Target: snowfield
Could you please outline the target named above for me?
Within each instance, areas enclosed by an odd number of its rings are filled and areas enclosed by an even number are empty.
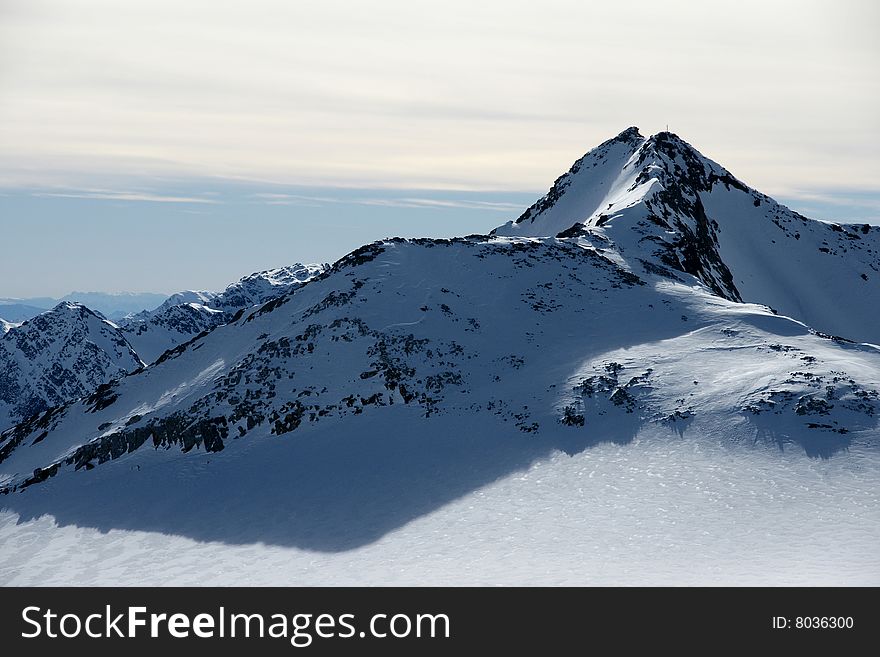
[[[467,444],[450,445],[450,437],[419,431],[373,454],[364,441],[369,435],[312,435],[303,444],[265,439],[265,452],[243,472],[239,466],[257,454],[179,455],[172,460],[150,450],[107,465],[106,478],[72,485],[59,477],[41,499],[24,494],[0,516],[0,580],[8,585],[682,585],[880,585],[877,518],[880,463],[875,446],[851,448],[845,459],[808,459],[802,452],[763,445],[737,445],[706,434],[655,431],[622,446],[606,442],[577,454],[545,453],[521,437],[516,448],[499,444],[477,426],[462,430]],[[423,514],[435,493],[443,499],[470,487],[486,468],[488,478],[509,467],[512,471]],[[124,503],[105,497],[116,485],[129,491]],[[375,538],[378,529],[400,522],[395,514],[405,514],[409,522]],[[391,466],[404,442],[411,448],[403,465]]]
[[[880,486],[880,337],[874,301],[880,296],[880,229],[809,221],[757,192],[668,132],[645,139],[633,127],[584,156],[539,202],[491,235],[448,239],[384,239],[356,250],[328,268],[308,271],[287,289],[162,354],[151,365],[37,415],[0,434],[0,582],[11,584],[604,584],[880,584]]]

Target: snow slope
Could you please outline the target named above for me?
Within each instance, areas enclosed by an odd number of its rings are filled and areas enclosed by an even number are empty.
[[[732,300],[743,300],[765,304],[818,330],[854,340],[880,344],[880,327],[876,310],[880,305],[880,226],[827,223],[808,219],[750,188],[674,134],[663,132],[646,139],[633,127],[587,154],[541,199],[515,221],[495,229],[497,235],[554,236],[566,230],[580,230],[612,240],[615,249],[635,268],[659,272],[658,267],[693,274],[718,294]]]
[[[160,310],[146,312],[128,320],[121,328],[122,333],[144,362],[151,363],[166,351],[205,331],[209,331],[229,320],[230,316],[223,311],[196,303],[177,303]]]
[[[245,277],[236,282],[229,285],[208,304],[212,307],[221,309],[233,314],[241,309],[264,303],[299,286],[318,275],[328,270],[329,266],[325,264],[298,264],[258,272]]]
[[[16,326],[20,325],[20,323],[16,323],[5,321],[7,320],[0,319],[0,334],[4,334]]]
[[[219,293],[204,291],[184,291],[171,296],[153,311],[145,311],[129,317],[123,322],[122,331],[144,362],[151,363],[167,350],[187,341],[202,332],[211,330],[227,322],[239,311],[265,302],[290,290],[326,270],[327,265],[296,265],[254,273],[228,286],[224,291]]]
[[[30,415],[88,393],[109,380],[140,368],[143,364],[115,325],[78,304],[63,301],[53,309],[21,324],[9,326],[0,337],[0,427],[6,428]]]
[[[363,415],[359,431],[341,432],[322,427],[288,440],[267,439],[218,454],[184,454],[141,450],[76,478],[55,477],[20,495],[0,499],[0,583],[11,585],[199,586],[396,585],[879,585],[880,555],[876,549],[880,480],[876,451],[851,446],[845,458],[809,459],[794,450],[731,442],[708,433],[686,431],[683,437],[655,426],[626,444],[602,443],[574,455],[551,451],[527,435],[502,435],[489,426],[460,419],[460,425],[415,422],[402,434],[389,433],[382,419]]]
[[[552,446],[576,450],[600,440],[629,440],[645,422],[685,427],[696,417],[723,418],[724,432],[736,436],[759,434],[768,440],[797,444],[810,455],[831,456],[864,434],[873,438],[880,383],[880,351],[868,345],[847,344],[818,335],[802,324],[761,307],[722,299],[693,280],[689,285],[658,276],[637,276],[599,253],[585,237],[533,239],[473,238],[452,240],[394,240],[369,245],[338,262],[330,273],[168,353],[149,369],[102,387],[90,397],[49,412],[3,434],[0,484],[13,487],[29,486],[56,472],[86,469],[150,444],[169,449],[220,451],[250,436],[280,435],[321,424],[357,427],[356,416],[402,405],[417,417],[484,413],[514,431],[545,436]],[[38,445],[31,445],[32,436],[48,432]]]
[[[880,347],[832,336],[829,322],[837,322],[845,336],[870,336],[876,328],[846,289],[846,264],[871,264],[873,232],[860,233],[860,249],[803,255],[837,281],[843,315],[829,314],[797,280],[801,315],[748,302],[748,282],[767,275],[748,259],[749,238],[779,258],[773,240],[790,244],[853,231],[812,222],[783,232],[785,211],[742,220],[737,180],[665,132],[646,140],[631,129],[586,157],[532,210],[497,232],[525,234],[438,239],[387,239],[356,250],[310,280],[165,353],[147,368],[101,387],[87,397],[49,410],[0,434],[0,532],[12,549],[0,562],[0,581],[12,583],[518,583],[535,584],[696,583],[878,584],[880,449]],[[73,551],[95,555],[59,570],[52,566]],[[858,277],[872,299],[878,283]],[[751,238],[729,236],[740,229],[755,231]],[[811,312],[821,330],[803,321]]]
[[[172,296],[154,311],[147,311],[131,316],[121,328],[80,304],[66,300],[20,325],[0,319],[0,366],[0,430],[5,429],[35,413],[93,392],[96,387],[153,361],[167,350],[230,320],[238,310],[262,303],[291,289],[326,269],[324,265],[298,265],[252,274],[229,286],[221,293],[185,292]],[[138,303],[150,295],[87,293],[87,297],[108,303]]]

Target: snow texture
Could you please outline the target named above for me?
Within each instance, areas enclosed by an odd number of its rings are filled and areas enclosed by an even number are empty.
[[[759,194],[669,132],[645,139],[632,127],[583,157],[527,212],[490,235],[448,239],[388,239],[364,246],[271,299],[163,353],[148,367],[99,387],[87,396],[47,410],[0,434],[0,524],[0,582],[71,584],[878,584],[880,356],[876,317],[878,230],[807,220]],[[183,302],[193,313],[228,310],[214,297]]]

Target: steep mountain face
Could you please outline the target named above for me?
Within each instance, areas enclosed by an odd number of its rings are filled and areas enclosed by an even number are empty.
[[[14,323],[1,319],[0,319],[0,334],[4,334],[19,324]]]
[[[9,490],[39,482],[61,471],[87,469],[145,448],[218,452],[236,443],[330,426],[343,433],[358,431],[360,416],[379,416],[385,431],[413,431],[413,419],[440,424],[465,416],[510,435],[531,435],[551,447],[573,452],[601,440],[628,441],[647,424],[681,431],[694,426],[736,439],[748,436],[801,447],[810,455],[829,456],[857,441],[873,441],[880,404],[880,353],[876,348],[834,341],[765,308],[724,299],[705,286],[652,273],[636,273],[603,252],[609,243],[590,234],[572,237],[535,239],[474,237],[450,240],[388,240],[358,249],[312,281],[168,353],[147,369],[102,387],[86,399],[44,413],[0,436],[0,481]]]
[[[175,306],[186,304],[193,304],[202,306],[206,306],[210,304],[211,300],[218,296],[218,292],[188,290],[172,294],[158,306],[151,310],[145,310],[125,317],[121,323],[123,325],[141,320],[147,319]]]
[[[829,223],[807,219],[748,186],[675,135],[665,132],[644,139],[634,127],[583,156],[544,196],[517,219],[494,230],[497,235],[542,237],[560,235],[588,234],[595,240],[609,240],[610,248],[639,271],[663,273],[674,280],[681,272],[695,276],[715,293],[729,300],[759,302],[824,332],[855,340],[880,344],[880,329],[874,309],[880,302],[880,227]]]
[[[258,272],[245,277],[230,285],[222,292],[186,291],[173,295],[152,311],[145,311],[131,316],[123,323],[122,331],[144,362],[151,363],[166,351],[204,332],[226,323],[239,311],[263,303],[300,285],[327,269],[327,265],[296,265]]]
[[[239,310],[263,303],[297,287],[328,270],[330,265],[322,264],[309,264],[305,265],[297,263],[293,265],[259,272],[249,275],[230,285],[207,305],[233,314]]]
[[[128,320],[121,328],[122,333],[144,362],[151,363],[166,351],[205,331],[209,331],[229,320],[230,316],[225,312],[196,303],[177,303],[156,311],[143,313]]]
[[[93,391],[96,387],[116,377],[141,368],[143,364],[115,325],[97,315],[82,305],[64,302],[53,309],[19,325],[8,326],[0,339],[0,425],[4,428],[33,414]]]

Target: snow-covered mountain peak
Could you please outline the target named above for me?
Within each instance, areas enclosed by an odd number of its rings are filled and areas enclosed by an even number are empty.
[[[229,285],[222,292],[196,291],[190,290],[174,294],[155,310],[140,313],[127,318],[123,328],[123,333],[145,362],[151,363],[165,352],[203,332],[208,331],[228,322],[240,310],[262,304],[295,288],[327,270],[327,264],[297,264],[258,272],[248,275]]]
[[[152,362],[169,349],[230,321],[239,310],[261,304],[298,286],[326,269],[326,265],[295,265],[250,274],[230,285],[223,292],[187,291],[173,295],[153,311],[145,311],[125,318],[122,328],[82,303],[67,299],[58,303],[52,308],[20,324],[3,321],[0,325],[0,431],[46,408],[89,394],[98,386]]]
[[[603,226],[618,211],[652,199],[673,206],[681,206],[679,196],[711,191],[714,184],[719,183],[745,190],[746,186],[731,175],[726,169],[703,155],[695,148],[674,133],[661,132],[646,138],[633,126],[588,152],[573,164],[569,171],[558,178],[548,193],[529,208],[517,219],[496,229],[493,234],[550,237],[579,223],[591,226]]]
[[[81,317],[93,312],[82,304],[74,301],[61,301],[54,307],[48,311],[49,316],[64,316],[62,315],[79,316]]]
[[[728,190],[732,187],[742,192],[748,193],[757,198],[767,198],[733,176],[727,169],[704,155],[693,146],[677,135],[670,132],[660,132],[646,139],[640,148],[634,167],[638,169],[636,181],[642,183],[652,178],[657,180],[660,184],[658,189],[653,190],[662,202],[675,206],[678,196],[683,194],[692,197],[699,192],[710,193],[717,184]]]
[[[207,304],[212,307],[234,312],[240,309],[263,303],[287,291],[292,287],[300,285],[317,275],[327,270],[327,264],[305,264],[297,263],[292,265],[258,272],[249,275],[230,285]]]
[[[130,316],[125,320],[128,322],[141,318],[148,318],[156,313],[181,304],[195,303],[201,305],[207,305],[217,296],[216,292],[201,290],[186,290],[171,295],[162,304],[152,311],[148,310]]]
[[[640,132],[638,126],[629,126],[610,141],[629,142],[638,143],[644,141],[645,137]]]
[[[315,275],[316,272],[321,272],[326,269],[326,265],[320,264],[308,264],[296,263],[292,265],[271,269],[251,274],[242,278],[236,283],[231,284],[227,289],[235,287],[248,285],[255,282],[264,281],[269,284],[275,286],[281,286],[305,282]]]
[[[547,194],[530,207],[518,218],[493,231],[494,234],[513,236],[553,236],[569,228],[576,223],[587,223],[607,205],[608,198],[616,195],[621,186],[621,177],[626,175],[633,167],[634,158],[645,141],[637,128],[631,127],[588,152],[574,163],[568,171],[557,179]]]
[[[732,301],[750,301],[765,304],[816,329],[855,340],[880,343],[880,331],[870,309],[880,304],[880,286],[869,284],[880,276],[880,229],[866,225],[835,224],[808,219],[750,187],[674,133],[662,132],[645,139],[631,128],[587,153],[556,181],[550,191],[515,220],[495,229],[495,235],[533,237],[576,236],[604,244],[608,252],[635,271],[663,275],[673,280],[684,280],[681,274],[693,276],[715,294]]]
[[[102,324],[112,327],[117,328],[115,324],[108,320],[98,313],[79,303],[70,301],[62,301],[51,309],[21,324],[19,330],[23,332],[27,331],[31,332],[49,330],[57,333],[67,328],[77,326],[95,328],[100,328]]]
[[[52,309],[18,325],[9,327],[0,337],[0,427],[4,428],[15,422],[49,407],[91,392],[96,386],[142,367],[142,362],[117,326],[81,304],[64,301]]]

